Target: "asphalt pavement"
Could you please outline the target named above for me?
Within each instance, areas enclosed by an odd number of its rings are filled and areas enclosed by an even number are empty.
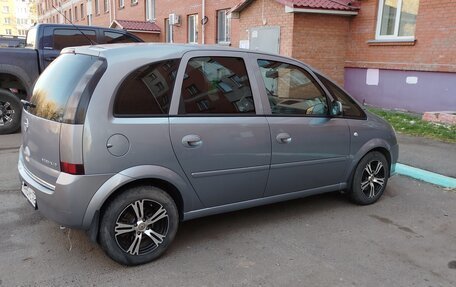
[[[401,176],[395,176],[390,180],[385,194],[377,204],[362,207],[351,204],[341,194],[333,193],[193,220],[181,224],[175,241],[165,255],[155,262],[137,267],[123,267],[109,259],[101,250],[98,245],[91,242],[83,231],[64,229],[44,218],[28,204],[20,192],[16,169],[17,149],[7,143],[20,135],[13,135],[6,140],[0,137],[0,286],[195,286],[456,286],[456,193]]]

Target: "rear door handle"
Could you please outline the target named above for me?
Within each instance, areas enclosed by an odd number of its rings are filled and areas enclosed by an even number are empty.
[[[45,60],[49,62],[51,62],[55,60],[57,58],[55,57],[46,57]]]
[[[197,135],[187,135],[182,138],[182,143],[185,147],[190,148],[195,148],[201,146],[203,142],[202,142],[201,138]]]
[[[277,142],[279,142],[281,144],[285,144],[290,143],[292,139],[290,135],[287,133],[279,133],[276,137]]]

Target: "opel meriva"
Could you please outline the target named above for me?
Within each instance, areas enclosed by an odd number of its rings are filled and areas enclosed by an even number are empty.
[[[35,209],[63,226],[88,230],[92,239],[97,240],[108,255],[121,264],[134,265],[153,261],[166,250],[175,236],[179,222],[203,216],[303,197],[314,194],[344,190],[354,202],[364,205],[376,202],[384,192],[388,179],[394,171],[398,155],[398,147],[394,131],[388,123],[365,110],[338,85],[303,63],[289,58],[246,50],[209,46],[153,44],[118,44],[120,45],[67,48],[44,72],[37,82],[30,101],[24,103],[22,126],[23,139],[18,165],[23,193]]]

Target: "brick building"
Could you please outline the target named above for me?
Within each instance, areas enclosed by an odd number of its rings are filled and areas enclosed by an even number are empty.
[[[67,18],[78,24],[106,26],[129,30],[147,41],[228,45],[283,54],[302,60],[327,74],[341,84],[359,100],[373,105],[421,112],[432,110],[456,110],[456,0],[240,0],[37,0],[40,22],[65,22],[65,17],[58,14],[52,6],[58,7]]]

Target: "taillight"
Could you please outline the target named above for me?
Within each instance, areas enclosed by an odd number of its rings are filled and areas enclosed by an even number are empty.
[[[60,162],[61,171],[67,173],[75,175],[84,175],[84,165],[82,164],[75,164],[64,162]]]

